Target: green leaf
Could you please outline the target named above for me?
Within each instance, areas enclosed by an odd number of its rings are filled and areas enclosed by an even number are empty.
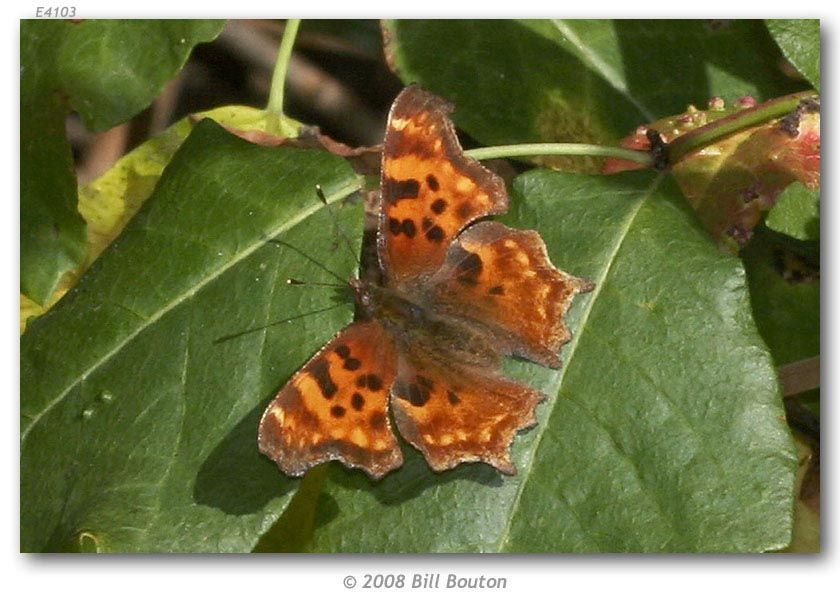
[[[791,243],[790,239],[761,227],[742,253],[748,279],[753,312],[756,323],[778,367],[820,355],[820,285],[818,266],[813,264],[820,254],[817,244]],[[808,457],[816,452],[810,447],[814,442],[807,436],[796,440],[800,456],[795,498],[793,538],[786,552],[819,552],[820,511],[814,509],[813,502],[804,501],[800,492],[804,478],[813,465]],[[819,423],[820,405],[820,389],[812,389],[785,400],[814,413],[816,419]],[[794,417],[789,422],[795,433],[800,426]],[[819,453],[819,435],[817,426],[816,454]]]
[[[56,77],[53,53],[56,45],[61,43],[66,33],[67,23],[43,19],[43,21],[21,21],[21,124],[21,180],[20,213],[21,225],[20,256],[21,291],[40,304],[47,300],[62,273],[80,264],[85,255],[85,224],[76,209],[75,176],[70,146],[65,135],[66,101],[56,93],[55,84]]]
[[[416,81],[455,103],[457,124],[483,144],[553,141],[612,143],[642,123],[684,111],[688,104],[705,104],[711,96],[722,96],[730,100],[746,94],[768,99],[794,90],[796,83],[786,79],[778,68],[779,53],[760,21],[736,21],[716,24],[710,21],[558,20],[518,21],[492,20],[447,21],[433,20],[385,21],[386,49],[390,62],[405,82]]]
[[[72,25],[63,42],[55,48],[60,89],[69,95],[71,107],[79,113],[88,128],[95,130],[103,130],[123,122],[149,105],[166,84],[183,66],[195,45],[212,40],[221,32],[224,22],[208,20],[88,20]]]
[[[187,117],[173,124],[163,132],[143,143],[122,157],[100,177],[78,190],[78,209],[85,221],[87,242],[85,259],[78,267],[69,271],[61,278],[52,295],[46,303],[38,304],[22,294],[20,301],[20,313],[21,333],[25,328],[27,321],[44,313],[72,287],[81,275],[108,245],[112,242],[151,194],[167,163],[194,126],[195,119],[208,117],[236,131],[238,135],[247,139],[258,137],[266,131],[266,111],[246,106],[224,106]]]
[[[557,266],[595,281],[596,290],[577,299],[568,319],[574,337],[561,354],[565,369],[556,371],[514,362],[510,371],[545,390],[550,399],[538,408],[539,425],[515,440],[512,455],[520,474],[508,478],[481,464],[466,465],[442,474],[431,473],[418,453],[408,450],[404,467],[375,484],[362,474],[333,465],[321,496],[311,550],[321,552],[755,552],[786,547],[790,538],[796,453],[784,422],[774,368],[750,315],[743,268],[738,259],[721,254],[701,228],[672,182],[641,173],[602,177],[532,171],[514,182],[514,207],[504,219],[509,225],[539,229]]]
[[[820,21],[816,19],[773,19],[765,21],[771,35],[779,46],[785,56],[796,69],[819,91],[821,83],[820,70]]]
[[[760,231],[742,252],[748,278],[752,308],[756,323],[778,366],[820,355],[820,282],[818,277],[796,278],[783,276],[783,272],[790,270],[785,266],[788,261],[802,261],[805,257],[796,252],[768,232]]]
[[[85,256],[85,225],[76,208],[75,178],[70,147],[65,135],[64,120],[70,110],[77,111],[91,130],[106,129],[126,120],[147,106],[183,65],[195,44],[214,38],[221,31],[222,22],[196,21],[88,20],[76,23],[67,21],[24,20],[21,27],[21,291],[40,305],[47,301],[63,273],[81,264]]]
[[[709,20],[565,20],[552,22],[553,28],[538,22],[543,31],[550,32],[557,43],[572,52],[649,116],[655,118],[685,110],[686,104],[702,104],[715,95],[731,101],[748,94],[762,101],[795,90],[795,84],[784,77],[778,67],[778,52],[759,20],[713,21]]]
[[[207,119],[198,124],[170,162],[151,197],[118,238],[53,309],[30,324],[21,340],[21,546],[24,551],[96,550],[102,552],[174,551],[249,551],[284,511],[297,484],[256,451],[256,428],[262,407],[297,367],[352,317],[352,305],[249,333],[243,332],[342,301],[283,283],[288,276],[316,282],[327,276],[294,252],[266,241],[279,236],[343,274],[355,266],[353,256],[330,246],[336,221],[323,209],[314,187],[319,183],[331,200],[342,198],[359,186],[358,178],[344,160],[321,151],[262,147],[246,143]],[[348,205],[337,212],[342,225],[361,231],[361,205]],[[220,343],[218,338],[235,333],[243,334]]]
[[[774,207],[768,212],[765,223],[770,229],[803,241],[820,239],[820,189],[810,189],[799,182],[794,182],[783,191]]]
[[[255,430],[260,411],[273,394],[316,349],[351,318],[350,307],[215,343],[218,338],[332,304],[326,295],[281,284],[287,276],[318,282],[327,276],[289,250],[264,241],[278,234],[339,273],[350,273],[354,260],[331,245],[333,222],[313,192],[317,182],[335,199],[358,186],[358,179],[342,160],[322,152],[252,146],[203,121],[175,155],[151,197],[121,235],[52,311],[31,324],[21,342],[21,542],[23,550],[166,551],[238,551],[277,548],[374,551],[701,550],[755,551],[785,546],[789,532],[794,455],[780,417],[774,374],[745,308],[740,262],[717,253],[669,186],[642,173],[606,178],[535,172],[518,179],[510,225],[540,228],[558,266],[596,281],[597,290],[576,303],[570,323],[576,338],[564,351],[565,372],[512,362],[512,373],[544,388],[552,399],[540,407],[540,426],[518,439],[513,454],[521,475],[507,479],[485,465],[468,465],[441,475],[430,473],[416,452],[409,451],[407,465],[378,484],[333,464],[313,517],[306,504],[320,495],[312,488],[289,506],[296,484],[256,451]],[[338,212],[343,225],[361,231],[361,206],[348,205]]]

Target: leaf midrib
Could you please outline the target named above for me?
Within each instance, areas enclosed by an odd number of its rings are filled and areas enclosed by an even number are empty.
[[[265,244],[265,240],[261,235],[251,245],[247,246],[221,267],[211,271],[195,284],[176,296],[152,315],[136,329],[127,335],[109,351],[93,362],[91,366],[78,375],[73,381],[44,406],[40,411],[32,416],[28,425],[21,430],[21,445],[25,441],[29,433],[40,421],[48,413],[75,387],[124,348],[131,341],[205,286],[218,278],[231,268],[240,263]],[[301,210],[276,228],[267,233],[266,237],[275,237],[293,227],[322,208],[322,203],[312,204]],[[327,204],[331,204],[344,198],[360,188],[361,180],[357,177],[327,198]]]
[[[550,21],[561,35],[565,37],[574,47],[585,61],[614,89],[625,97],[643,116],[648,122],[655,119],[654,113],[637,98],[631,94],[625,82],[622,81],[620,75],[616,72],[590,47],[585,45],[575,32],[569,28],[562,19],[551,19]]]
[[[552,399],[544,418],[545,426],[539,429],[532,447],[527,467],[523,467],[523,476],[509,511],[505,529],[499,539],[498,551],[502,551],[508,546],[511,528],[525,488],[533,471],[533,465],[539,451],[539,447],[548,427],[548,422],[555,407],[565,378],[573,359],[580,340],[587,330],[587,325],[590,314],[600,295],[603,286],[615,261],[640,210],[663,179],[664,175],[660,175],[653,180],[648,188],[638,201],[636,206],[629,214],[622,226],[616,242],[611,251],[604,267],[599,275],[595,280],[595,286],[590,299],[578,324],[578,334],[573,336],[566,358],[566,363],[562,370],[554,374],[551,380],[551,387],[556,390],[552,395]]]

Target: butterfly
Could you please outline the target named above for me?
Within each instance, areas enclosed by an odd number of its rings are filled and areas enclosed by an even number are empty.
[[[258,448],[290,476],[299,476],[318,463],[336,460],[378,479],[402,465],[403,455],[396,433],[422,453],[432,470],[443,471],[468,462],[486,462],[505,474],[517,473],[508,451],[516,432],[536,424],[535,407],[545,398],[541,392],[501,375],[502,357],[513,354],[552,368],[560,368],[559,348],[571,338],[563,318],[576,294],[592,290],[592,283],[553,267],[542,239],[536,231],[517,230],[484,218],[506,212],[509,202],[504,183],[496,174],[464,155],[449,117],[453,105],[414,84],[397,95],[389,114],[381,162],[381,193],[376,247],[381,274],[378,281],[351,279],[359,317],[328,342],[279,392],[266,408],[259,425]]]

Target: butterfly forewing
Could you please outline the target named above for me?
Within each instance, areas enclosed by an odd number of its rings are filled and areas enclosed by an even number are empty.
[[[452,109],[448,103],[416,86],[409,86],[397,98],[392,107],[386,132],[382,163],[382,201],[378,237],[379,258],[388,282],[395,284],[431,274],[442,264],[451,241],[469,223],[484,216],[503,213],[507,208],[508,201],[504,183],[500,178],[477,162],[464,156],[451,122],[446,116]]]

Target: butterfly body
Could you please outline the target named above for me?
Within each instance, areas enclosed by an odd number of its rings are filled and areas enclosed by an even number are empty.
[[[400,354],[404,354],[410,351],[433,353],[445,361],[459,364],[492,365],[499,357],[498,344],[495,340],[491,329],[479,322],[464,316],[444,313],[435,309],[434,300],[420,288],[415,293],[357,280],[350,282],[356,293],[360,313],[368,319],[376,320],[381,324]]]
[[[422,452],[431,469],[441,471],[465,462],[483,461],[508,474],[516,473],[508,449],[516,432],[536,423],[535,406],[544,398],[540,392],[503,376],[500,367],[504,355],[517,355],[556,369],[560,364],[557,352],[570,335],[562,319],[576,293],[592,289],[588,281],[568,275],[552,265],[538,232],[515,230],[494,221],[474,221],[507,210],[508,199],[502,180],[478,163],[464,157],[448,115],[449,104],[414,85],[399,94],[391,110],[382,159],[382,197],[377,242],[382,281],[352,279],[360,317],[326,345],[283,388],[268,407],[260,423],[259,446],[288,475],[299,475],[317,463],[337,459],[378,479],[402,464],[402,453],[392,423],[406,441]]]

